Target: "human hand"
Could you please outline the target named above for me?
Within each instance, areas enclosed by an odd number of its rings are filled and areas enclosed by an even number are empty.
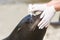
[[[39,29],[44,29],[42,28],[47,27],[50,22],[50,21],[54,15],[55,14],[55,10],[54,6],[49,6],[51,7],[47,7],[44,11],[40,17],[41,18],[43,18],[38,25],[39,27]]]
[[[33,4],[35,5],[30,4],[29,9],[30,10],[28,10],[30,15],[33,15],[33,12],[36,11],[43,11],[43,12],[40,17],[41,18],[43,18],[38,25],[39,29],[44,29],[42,28],[47,27],[52,17],[54,16],[55,12],[55,8],[52,6],[48,7],[50,6],[46,6],[46,4]]]
[[[34,15],[35,17],[35,12],[34,14],[35,11],[38,12],[44,11],[47,7],[46,4],[29,4],[28,7],[28,12],[30,15]]]

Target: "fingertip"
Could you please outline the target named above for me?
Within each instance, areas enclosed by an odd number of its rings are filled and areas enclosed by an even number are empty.
[[[40,25],[41,24],[38,24],[38,28]]]
[[[40,30],[40,27],[39,28]]]
[[[39,29],[43,29],[44,28],[40,26]]]

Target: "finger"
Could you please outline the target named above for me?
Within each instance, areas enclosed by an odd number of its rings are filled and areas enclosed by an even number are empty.
[[[47,6],[46,4],[33,4],[32,8],[33,7],[34,8],[35,7],[43,11],[44,10],[48,7]]]
[[[45,24],[40,25],[39,29],[42,29],[47,26],[45,25],[48,25],[48,22],[43,23]]]
[[[39,22],[38,26],[39,26],[45,22],[46,21],[46,17],[45,17]]]
[[[45,10],[41,15],[40,18],[43,18],[38,25],[38,26],[45,22],[47,18],[45,14]]]
[[[50,21],[48,21],[38,29],[43,29],[44,27],[47,28],[50,23]]]
[[[47,26],[47,22],[45,22],[39,26],[39,29],[43,29],[45,26],[46,24]]]
[[[28,9],[32,9],[32,4],[29,4],[28,7]]]
[[[42,13],[40,17],[41,18],[43,18],[45,14],[46,13]]]
[[[32,4],[29,4],[28,7],[28,13],[30,13],[33,7],[32,8]]]
[[[35,7],[34,9],[34,6],[31,10],[32,12],[36,11],[40,11],[41,13],[41,10],[40,9]]]
[[[45,27],[45,23],[44,23],[40,25],[39,24],[39,29],[43,29]]]
[[[43,21],[45,22],[38,26],[41,28],[41,29],[45,27],[45,26],[49,24],[50,21],[49,20],[45,20],[47,21]]]
[[[43,20],[39,22],[38,27],[44,22]]]
[[[48,22],[43,26],[40,28],[43,29],[44,27],[47,28],[49,24],[49,22]]]

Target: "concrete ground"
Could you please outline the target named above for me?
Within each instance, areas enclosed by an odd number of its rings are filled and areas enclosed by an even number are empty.
[[[19,4],[13,4],[7,5],[9,4],[5,5],[0,5],[0,40],[4,39],[5,38],[9,35],[10,35],[13,30],[23,17],[27,15],[28,14],[27,10],[28,4],[23,4],[25,3],[21,4],[23,3]],[[59,28],[55,28],[50,25],[47,30],[46,35],[45,34],[44,40],[60,40],[60,25]],[[56,15],[53,19],[52,22],[58,21],[59,15],[59,11],[57,15],[56,13]]]
[[[0,39],[2,39],[8,36],[13,30],[23,17],[27,15],[27,4],[19,4],[17,5],[13,4],[11,5],[0,5]]]

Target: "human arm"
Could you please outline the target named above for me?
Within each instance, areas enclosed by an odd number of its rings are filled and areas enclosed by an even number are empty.
[[[54,0],[49,2],[48,1],[47,6],[54,6],[56,11],[60,11],[60,0]]]

